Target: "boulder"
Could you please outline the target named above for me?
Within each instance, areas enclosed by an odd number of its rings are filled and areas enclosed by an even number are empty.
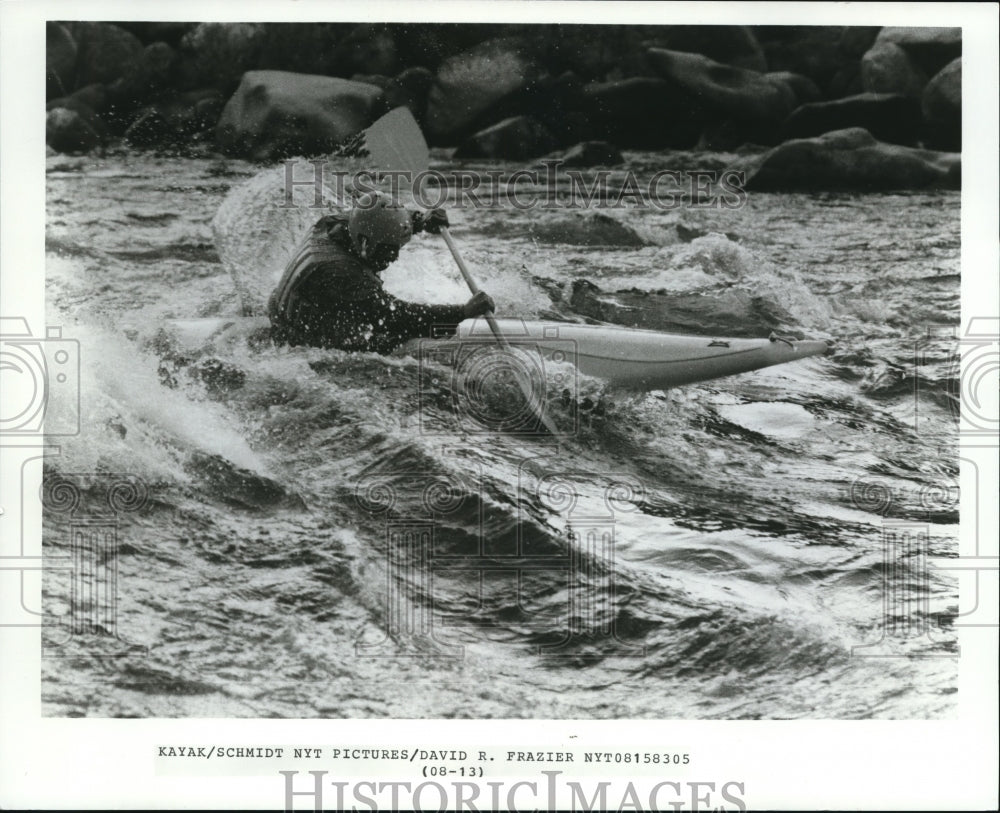
[[[473,135],[459,146],[453,157],[457,159],[477,158],[523,160],[546,154],[556,147],[556,141],[550,132],[541,123],[525,115],[506,119]]]
[[[259,45],[259,51],[251,68],[261,70],[282,70],[297,73],[324,75],[339,75],[338,43],[355,27],[347,23],[273,23],[265,26]]]
[[[921,105],[924,119],[925,139],[928,146],[937,149],[957,151],[961,149],[962,109],[962,61],[960,57],[952,61],[930,80],[924,91]]]
[[[540,122],[553,134],[560,145],[567,146],[588,136],[586,102],[581,81],[573,72],[567,71],[557,76],[543,76],[526,88],[501,100],[489,110],[490,117],[507,118],[518,115],[528,115]]]
[[[398,60],[393,29],[385,24],[361,24],[349,33],[337,46],[337,67],[342,74],[347,75],[354,73],[391,75],[397,71]]]
[[[557,213],[555,217],[548,219],[538,218],[531,224],[531,238],[549,244],[563,244],[581,246],[600,246],[639,247],[649,244],[632,227],[607,213],[599,211],[586,211],[578,214]]]
[[[657,74],[685,92],[710,115],[715,118],[757,121],[781,121],[790,113],[795,103],[794,94],[786,84],[769,80],[765,74],[722,64],[702,55],[652,48],[648,52],[651,64]]]
[[[323,154],[348,137],[368,126],[386,110],[383,93],[379,87],[338,78],[274,71],[250,71],[245,74],[238,88],[226,105],[217,127],[216,140],[219,149],[228,155],[263,160],[273,160],[288,156]]]
[[[394,26],[396,51],[401,65],[420,66],[436,71],[445,61],[473,48],[486,41],[526,35],[533,30],[537,30],[540,26],[492,23],[402,23]]]
[[[268,34],[266,25],[256,23],[200,23],[183,37],[180,44],[179,89],[188,90],[209,87],[217,88],[227,95],[238,85],[243,74],[256,66]]]
[[[873,26],[847,26],[842,29],[838,41],[838,50],[847,56],[859,60],[870,49],[883,29]]]
[[[433,74],[427,69],[418,67],[408,68],[395,77],[391,77],[379,74],[355,74],[350,77],[351,81],[375,85],[384,91],[387,108],[391,109],[401,106],[407,106],[419,123],[422,119],[425,111],[428,92],[433,81]]]
[[[178,54],[171,46],[164,42],[157,41],[145,46],[141,68],[144,84],[152,91],[165,89],[171,84],[174,70],[178,62]]]
[[[131,146],[142,149],[163,146],[174,143],[174,129],[159,105],[152,105],[139,111],[133,122],[129,125],[124,134],[124,141]]]
[[[782,140],[812,137],[828,132],[855,127],[863,128],[878,140],[901,144],[913,144],[920,138],[921,116],[920,106],[915,99],[901,94],[861,94],[840,99],[802,105],[787,118],[782,127]]]
[[[787,71],[766,73],[765,75],[768,81],[788,88],[794,98],[794,106],[820,101],[822,94],[814,82],[809,77]]]
[[[917,67],[927,76],[932,76],[937,73],[946,65],[962,55],[962,28],[922,27],[885,27],[878,34],[877,43],[892,43],[903,49]]]
[[[646,25],[597,25],[559,24],[550,26],[540,26],[540,37],[544,37],[544,63],[554,73],[572,72],[586,82],[616,81],[625,78],[649,75],[645,51],[649,44],[655,44],[664,31],[664,26]]]
[[[392,81],[392,77],[387,76],[380,74],[362,74],[358,73],[348,77],[350,81],[377,86],[384,91],[389,86]]]
[[[110,102],[107,86],[95,83],[79,89],[67,96],[52,100],[46,106],[47,110],[61,107],[81,112],[86,118],[87,114],[100,116],[105,113]]]
[[[51,99],[65,96],[76,88],[76,66],[78,50],[77,45],[70,31],[64,26],[55,22],[46,22],[46,98]]]
[[[834,97],[861,89],[857,83],[859,58],[871,45],[880,30],[876,27],[792,26],[758,26],[753,29],[765,52],[769,70],[776,72],[788,71],[806,76],[815,83],[825,97]]]
[[[197,26],[196,22],[119,22],[118,25],[134,34],[143,43],[163,42],[175,48],[179,45],[184,35]]]
[[[827,88],[827,96],[834,99],[863,93],[860,66],[861,58],[873,45],[880,30],[878,27],[850,27],[844,27],[838,41],[838,53],[846,59],[834,73]]]
[[[558,157],[564,167],[570,167],[611,166],[621,164],[624,160],[620,151],[613,145],[605,141],[585,141],[577,143]]]
[[[434,76],[428,69],[421,67],[411,67],[403,71],[389,82],[384,89],[387,107],[391,109],[400,106],[407,106],[418,122],[422,122],[425,114],[428,96]]]
[[[103,22],[74,22],[66,24],[77,43],[78,48],[76,81],[79,87],[94,83],[110,83],[118,79],[135,75],[141,68],[144,50],[142,44],[135,35],[116,25]]]
[[[777,328],[787,332],[787,326],[795,324],[794,318],[778,304],[736,289],[718,292],[672,294],[635,289],[607,292],[585,279],[573,281],[570,305],[579,315],[628,327],[709,336],[764,337]]]
[[[182,93],[148,106],[141,110],[124,134],[125,141],[133,146],[141,148],[166,147],[182,147],[204,136],[214,128],[224,106],[224,98],[217,89],[206,89],[199,91]]]
[[[619,81],[587,84],[582,88],[583,116],[586,125],[585,138],[607,140],[623,148],[646,149],[671,148],[691,148],[697,141],[704,122],[703,112],[688,94],[667,80],[647,77],[636,77]]]
[[[101,136],[79,111],[56,106],[46,113],[46,143],[60,153],[78,153],[89,152],[102,144]]]
[[[667,50],[700,54],[720,63],[757,72],[766,72],[767,66],[765,54],[753,31],[748,26],[718,25],[671,25],[660,28],[655,35],[649,38],[648,43]]]
[[[788,141],[760,156],[746,167],[746,191],[859,191],[864,192],[935,188],[954,188],[955,178],[961,175],[951,168],[960,161],[960,154],[923,150],[880,142],[862,128],[853,128],[828,133],[814,138]]]
[[[458,142],[473,129],[476,123],[486,124],[485,114],[500,101],[525,89],[541,77],[542,69],[522,39],[495,39],[480,44],[446,60],[439,68],[429,91],[424,123],[426,135],[432,144],[447,146]]]
[[[905,50],[891,42],[877,41],[862,58],[860,68],[862,89],[868,93],[886,93],[901,94],[919,99],[927,80],[927,76],[913,64]]]

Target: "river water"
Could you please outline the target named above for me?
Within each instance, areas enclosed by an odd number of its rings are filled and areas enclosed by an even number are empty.
[[[74,515],[49,507],[45,516],[46,555],[68,554],[72,518],[98,512],[105,494],[93,473],[129,474],[146,492],[117,528],[117,609],[96,633],[59,637],[43,666],[44,709],[53,716],[704,718],[936,718],[954,715],[957,698],[956,581],[927,560],[957,556],[957,368],[942,330],[959,319],[959,193],[749,195],[743,208],[609,209],[599,214],[567,210],[452,210],[453,236],[503,316],[580,318],[554,293],[583,278],[602,288],[713,296],[744,290],[781,316],[774,330],[836,342],[827,356],[665,392],[634,394],[609,391],[596,380],[549,381],[551,418],[568,433],[560,440],[486,431],[462,411],[459,383],[415,358],[240,344],[218,351],[224,375],[168,352],[156,336],[167,320],[236,315],[238,300],[213,238],[211,221],[227,192],[255,172],[240,161],[118,154],[102,158],[47,159],[47,318],[81,343],[82,432],[46,464],[47,482],[76,477],[82,493]],[[440,238],[419,234],[385,276],[388,290],[410,300],[461,302],[469,295]],[[60,623],[89,608],[58,569],[45,577],[45,610]],[[685,167],[691,156],[629,152],[628,165],[642,179],[663,167]],[[506,404],[521,396],[508,382],[494,381],[486,397]],[[705,165],[722,165],[732,157],[702,155]]]

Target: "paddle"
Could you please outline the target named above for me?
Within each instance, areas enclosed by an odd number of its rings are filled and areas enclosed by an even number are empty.
[[[558,437],[558,430],[546,413],[543,405],[533,403],[534,395],[529,381],[526,376],[516,374],[515,377],[524,397],[535,413],[538,420],[552,436]],[[448,228],[441,226],[440,231],[471,293],[475,296],[480,292],[479,288],[463,260]],[[500,347],[513,355],[513,350],[497,324],[492,311],[486,311],[484,317]]]
[[[415,175],[429,169],[429,150],[422,133],[408,108],[403,106],[391,111],[364,131],[364,145],[371,158],[373,168],[385,171],[409,171]],[[539,423],[554,437],[558,437],[558,430],[546,413],[542,404],[536,403],[528,377],[517,374],[516,378],[523,395],[535,413]],[[440,231],[471,293],[475,296],[480,290],[461,256],[448,228],[442,227]],[[497,324],[492,312],[487,312],[484,316],[499,346],[513,355],[513,350]]]

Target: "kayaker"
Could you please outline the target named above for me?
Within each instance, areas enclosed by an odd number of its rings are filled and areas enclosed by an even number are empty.
[[[453,333],[458,323],[495,309],[493,299],[482,291],[463,305],[425,305],[401,300],[385,292],[380,275],[398,256],[401,247],[420,231],[437,234],[449,221],[443,209],[409,212],[384,194],[363,195],[349,213],[338,213],[323,216],[302,241],[269,300],[268,309],[274,341],[291,345],[306,345],[387,353],[412,338],[430,337],[432,328],[440,328],[439,335]]]

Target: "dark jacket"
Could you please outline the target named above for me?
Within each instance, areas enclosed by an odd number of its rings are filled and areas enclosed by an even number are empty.
[[[355,253],[348,229],[348,214],[335,213],[321,218],[301,242],[267,305],[274,341],[294,345],[307,345],[387,353],[412,338],[429,338],[435,326],[434,336],[450,333],[465,316],[462,305],[426,305],[403,301],[385,292],[378,270]]]

